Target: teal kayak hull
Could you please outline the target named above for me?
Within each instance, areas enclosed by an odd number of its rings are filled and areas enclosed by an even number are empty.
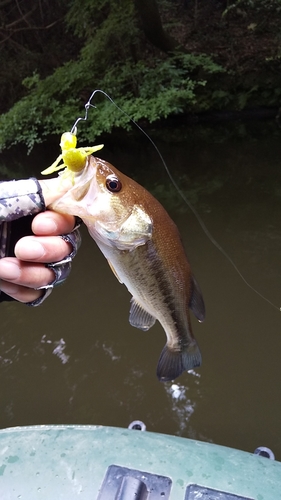
[[[63,425],[53,426],[44,426],[18,427],[0,430],[0,500],[36,500],[41,499],[62,500],[108,500],[133,498],[167,500],[212,499],[228,499],[233,500],[242,498],[258,500],[281,500],[281,463],[243,451],[203,442],[151,432],[98,426],[71,426]],[[160,484],[158,490],[150,485]],[[126,482],[122,477],[121,470],[127,478]],[[131,497],[127,496],[129,491],[134,492]],[[110,475],[115,474],[114,481]]]

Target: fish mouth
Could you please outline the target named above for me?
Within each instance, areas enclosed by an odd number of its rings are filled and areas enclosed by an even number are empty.
[[[49,208],[60,213],[65,213],[83,218],[95,216],[91,212],[98,194],[99,190],[96,180],[96,175],[97,167],[95,159],[91,157],[88,157],[85,168],[80,172],[73,174],[73,186],[60,198],[51,204]],[[63,171],[60,176],[62,184],[65,182],[64,173]]]

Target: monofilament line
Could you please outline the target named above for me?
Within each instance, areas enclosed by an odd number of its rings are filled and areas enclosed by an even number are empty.
[[[86,121],[88,118],[88,112],[90,107],[96,108],[96,106],[92,104],[92,100],[97,93],[101,93],[124,115],[145,135],[157,152],[170,180],[181,197],[194,215],[205,234],[211,242],[224,256],[232,266],[246,285],[261,298],[281,313],[281,307],[277,306],[252,286],[244,277],[232,259],[211,234],[195,208],[193,206],[188,200],[174,179],[159,149],[152,139],[123,109],[119,107],[107,93],[100,89],[94,90],[85,106],[85,113],[84,117],[78,117],[70,131],[76,135],[77,125],[80,121]]]

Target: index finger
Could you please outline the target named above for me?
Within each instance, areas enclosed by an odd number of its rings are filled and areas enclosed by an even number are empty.
[[[72,231],[75,226],[75,219],[72,215],[62,214],[57,213],[50,210],[45,211],[47,212],[42,212],[37,215],[33,220],[32,225],[32,230],[35,235],[42,236],[55,236],[68,233]]]

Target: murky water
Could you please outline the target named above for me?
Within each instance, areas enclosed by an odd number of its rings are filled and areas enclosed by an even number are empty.
[[[281,304],[281,137],[261,134],[256,139],[232,138],[222,143],[205,139],[191,140],[187,130],[186,138],[172,144],[157,139],[157,143],[177,182],[194,205],[211,234],[228,254],[248,282],[277,306],[273,307],[248,288],[230,263],[209,240],[194,217],[175,192],[157,156],[148,141],[114,140],[100,155],[153,191],[168,210],[180,229],[193,271],[203,291],[207,312],[205,324],[193,320],[194,332],[202,351],[203,365],[196,372],[182,375],[175,383],[160,384],[155,374],[158,357],[165,343],[165,335],[158,323],[147,333],[130,327],[128,320],[130,295],[112,274],[103,256],[83,228],[83,243],[67,283],[54,291],[50,298],[39,308],[31,309],[17,303],[1,303],[0,374],[0,427],[53,423],[100,424],[126,427],[134,419],[144,420],[148,430],[185,436],[252,451],[259,445],[270,447],[281,461],[281,437],[280,426],[281,404],[281,313],[277,310]],[[57,151],[44,150],[40,166],[36,156],[22,160],[35,176],[55,158]],[[15,166],[17,160],[7,154],[4,159]]]

